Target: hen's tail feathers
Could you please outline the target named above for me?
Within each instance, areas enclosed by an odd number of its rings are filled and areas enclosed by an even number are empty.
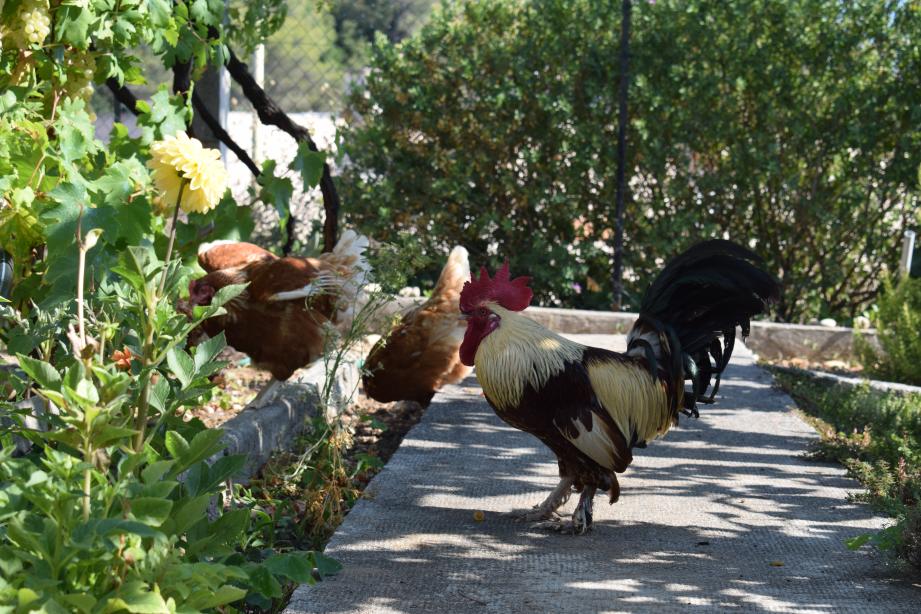
[[[461,246],[456,246],[452,250],[435,286],[432,296],[440,296],[451,292],[453,300],[457,300],[465,282],[470,281],[470,269],[467,250]]]
[[[371,268],[365,253],[371,243],[367,237],[350,229],[345,231],[331,252],[322,254],[318,258],[326,262],[334,273],[329,281],[330,289],[338,295],[340,307],[337,318],[340,327],[346,327],[357,309],[362,298],[363,290],[370,282],[371,274]]]
[[[696,403],[711,404],[718,389],[721,375],[728,363],[733,349],[736,326],[740,326],[743,338],[750,333],[750,318],[765,311],[768,304],[779,298],[780,284],[773,276],[764,271],[762,259],[752,251],[726,240],[711,240],[696,245],[673,259],[657,277],[647,291],[641,304],[639,317],[628,337],[628,353],[645,357],[654,375],[665,373],[670,392],[673,416],[677,420],[679,401],[683,399],[683,414],[698,416]],[[684,391],[685,379],[691,379],[691,390]],[[707,394],[715,375],[712,390]]]

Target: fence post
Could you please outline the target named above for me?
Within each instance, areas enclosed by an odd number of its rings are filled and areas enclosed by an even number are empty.
[[[899,271],[900,269],[900,275],[907,276],[910,274],[912,267],[912,262],[916,233],[911,230],[906,230],[903,237],[902,250]]]

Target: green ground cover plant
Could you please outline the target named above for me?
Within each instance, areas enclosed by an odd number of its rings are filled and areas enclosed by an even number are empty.
[[[882,549],[892,551],[916,568],[921,569],[921,446],[921,396],[879,392],[866,386],[855,387],[818,380],[798,370],[774,368],[775,381],[793,397],[800,409],[809,416],[822,437],[811,454],[814,458],[841,462],[865,487],[867,491],[853,495],[856,499],[869,502],[895,519],[895,524],[874,535],[862,535],[848,544],[855,548],[871,541]]]

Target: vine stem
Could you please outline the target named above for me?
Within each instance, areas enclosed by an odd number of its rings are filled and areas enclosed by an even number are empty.
[[[171,258],[174,245],[180,206],[183,195],[188,179],[183,178],[180,187],[172,219],[169,239],[164,262],[164,266],[157,295],[158,300],[164,291]]]

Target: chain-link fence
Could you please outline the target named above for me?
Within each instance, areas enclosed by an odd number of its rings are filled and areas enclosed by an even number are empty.
[[[348,90],[361,77],[369,58],[371,46],[376,36],[382,36],[393,42],[398,42],[418,30],[428,20],[435,0],[334,0],[326,2],[289,2],[285,25],[267,41],[265,47],[265,89],[287,112],[320,112],[337,114],[343,107]]]

